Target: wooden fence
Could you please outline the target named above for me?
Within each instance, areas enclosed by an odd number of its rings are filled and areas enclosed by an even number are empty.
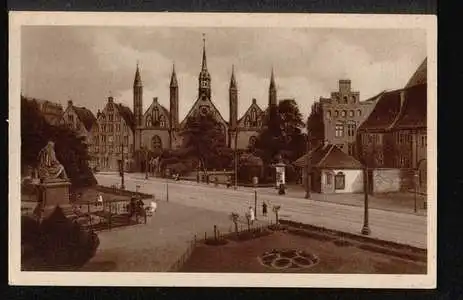
[[[185,264],[188,261],[196,247],[200,244],[205,244],[206,241],[213,238],[218,240],[229,239],[237,234],[240,235],[251,232],[259,232],[272,226],[272,222],[269,224],[258,224],[250,225],[250,227],[244,226],[240,224],[242,226],[238,226],[238,233],[233,230],[234,225],[230,227],[229,231],[226,233],[221,232],[218,230],[216,225],[214,225],[213,233],[204,232],[204,238],[199,240],[196,234],[194,238],[188,242],[187,248],[182,254],[172,265],[169,269],[169,272],[178,272]]]

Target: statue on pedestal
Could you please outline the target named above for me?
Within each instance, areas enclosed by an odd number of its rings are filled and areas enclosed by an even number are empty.
[[[60,163],[56,157],[54,146],[54,142],[49,141],[45,147],[40,151],[38,157],[39,163],[38,170],[38,174],[41,181],[46,181],[59,179],[66,180],[68,179],[64,166]]]

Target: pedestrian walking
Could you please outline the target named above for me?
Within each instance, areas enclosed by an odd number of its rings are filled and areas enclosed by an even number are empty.
[[[98,193],[97,198],[96,204],[97,208],[99,206],[103,206],[103,197],[101,193]]]
[[[267,216],[267,204],[264,200],[262,204],[262,210],[263,216]]]
[[[153,216],[156,211],[157,209],[157,202],[156,204],[155,200],[152,200],[150,203],[150,212]]]
[[[255,213],[252,207],[249,207],[249,213],[251,224],[253,224],[255,220]]]

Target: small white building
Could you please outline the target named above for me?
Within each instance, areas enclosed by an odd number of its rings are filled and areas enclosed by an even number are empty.
[[[311,168],[311,191],[321,193],[358,193],[363,192],[363,167],[361,163],[353,157],[344,152],[335,145],[327,143],[316,148],[309,152],[308,157]],[[295,167],[302,169],[303,180],[302,181],[305,186],[306,176],[307,154],[298,159],[293,163]]]

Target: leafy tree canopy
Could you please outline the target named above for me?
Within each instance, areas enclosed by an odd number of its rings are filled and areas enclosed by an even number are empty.
[[[83,138],[77,137],[73,131],[63,126],[55,126],[48,124],[39,110],[37,103],[21,96],[21,164],[37,168],[38,160],[38,153],[50,140],[55,142],[55,149],[57,158],[64,167],[69,178],[74,187],[82,187],[96,184],[96,180],[88,164],[89,157],[87,146],[84,142]]]
[[[183,138],[182,150],[180,151],[186,156],[196,158],[200,163],[204,169],[219,169],[228,167],[232,157],[232,150],[226,147],[225,133],[222,126],[211,113],[207,114],[199,114],[192,116],[187,119],[185,128],[181,134]]]
[[[263,159],[266,164],[275,161],[276,156],[279,155],[287,162],[292,162],[305,152],[306,146],[306,135],[300,130],[304,127],[304,123],[296,101],[292,99],[288,99],[279,102],[278,107],[270,107],[266,112],[263,129],[260,132],[253,150],[255,154]]]

